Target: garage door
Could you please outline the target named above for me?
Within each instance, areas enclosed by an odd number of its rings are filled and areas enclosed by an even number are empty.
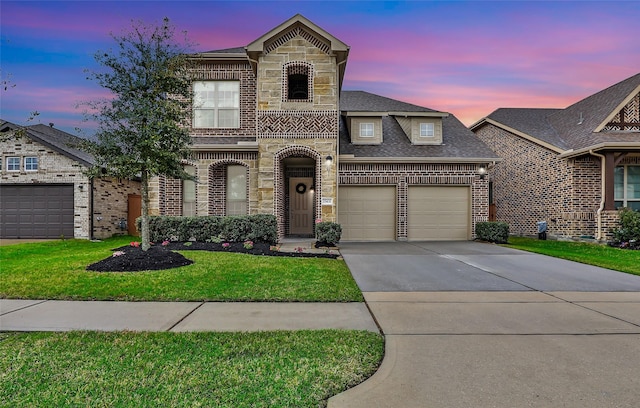
[[[395,221],[396,197],[396,190],[394,186],[343,186],[339,188],[338,211],[338,221],[342,227],[342,240],[359,241],[384,241],[395,240],[396,225]]]
[[[469,240],[470,224],[470,188],[466,186],[454,186],[450,187],[440,186],[410,186],[408,190],[408,239],[413,241],[426,240]]]
[[[0,189],[0,237],[5,238],[59,238],[63,236],[69,238],[74,238],[74,206],[73,185],[2,185]]]

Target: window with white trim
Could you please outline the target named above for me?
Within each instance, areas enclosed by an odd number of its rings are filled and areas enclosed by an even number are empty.
[[[7,163],[6,165],[7,171],[13,171],[15,172],[20,171],[20,158],[18,157],[7,157]]]
[[[374,124],[372,123],[360,123],[360,137],[374,137]]]
[[[247,196],[246,167],[241,165],[229,165],[227,168],[226,193],[226,215],[247,215]]]
[[[420,123],[420,137],[434,137],[435,135],[435,130],[434,123]]]
[[[240,115],[239,88],[239,81],[196,81],[193,86],[194,93],[193,100],[193,128],[239,128],[240,124],[239,119]]]
[[[614,194],[615,208],[626,207],[640,212],[640,166],[634,165],[626,165],[624,166],[616,166],[614,174]]]
[[[195,180],[183,180],[182,197],[182,216],[196,216],[196,184]],[[193,177],[197,176],[196,175],[196,170],[194,166],[185,166],[184,169],[186,173]]]
[[[24,165],[25,171],[37,171],[38,169],[38,158],[36,157],[25,157],[24,160]]]

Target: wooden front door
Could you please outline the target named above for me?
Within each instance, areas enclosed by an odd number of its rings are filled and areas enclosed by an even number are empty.
[[[140,236],[140,232],[137,230],[135,222],[137,218],[141,216],[141,196],[136,194],[128,194],[128,215],[127,224],[128,234],[134,236]]]
[[[289,183],[289,233],[293,235],[309,235],[313,234],[313,194],[311,189],[313,182],[313,178],[290,178]]]

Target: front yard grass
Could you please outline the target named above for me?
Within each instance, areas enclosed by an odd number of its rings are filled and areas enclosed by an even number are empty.
[[[546,240],[539,240],[531,238],[519,237],[511,236],[506,246],[527,251],[583,263],[637,275],[640,275],[640,251],[620,249],[596,244],[564,241]]]
[[[181,251],[184,256],[194,261],[193,265],[162,271],[126,272],[112,273],[85,271],[86,266],[112,255],[112,249],[129,244],[131,237],[118,237],[99,242],[92,242],[84,240],[65,240],[15,245],[0,247],[0,298],[88,300],[165,301],[304,301],[337,302],[364,301],[344,261],[331,259],[258,256],[234,253],[195,251]]]
[[[245,333],[140,333],[125,332],[113,333],[89,332],[45,333],[0,333],[0,407],[61,407],[65,406],[142,407],[312,407],[325,406],[328,398],[366,379],[376,370],[383,355],[383,340],[380,334],[361,331],[322,330],[312,331]]]

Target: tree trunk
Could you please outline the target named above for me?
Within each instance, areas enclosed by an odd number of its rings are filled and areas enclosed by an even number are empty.
[[[145,251],[150,248],[149,217],[148,213],[149,205],[149,176],[147,171],[143,171],[141,177],[141,219],[141,230],[142,250]]]

